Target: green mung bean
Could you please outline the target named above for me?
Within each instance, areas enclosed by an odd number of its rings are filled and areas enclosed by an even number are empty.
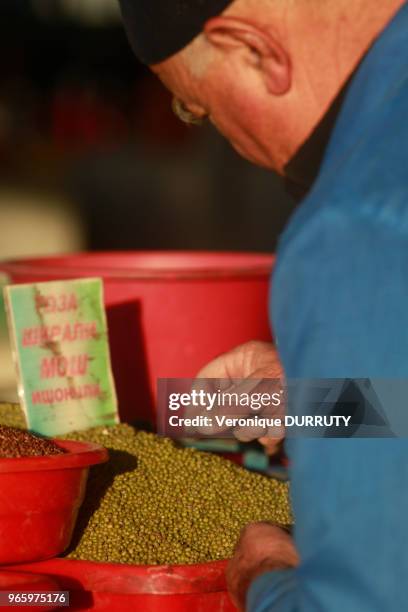
[[[72,546],[68,556],[75,559],[132,564],[192,564],[231,557],[241,529],[250,522],[265,520],[285,527],[292,524],[288,484],[262,475],[252,473],[218,456],[188,448],[181,448],[168,439],[122,424],[111,427],[101,427],[65,436],[71,439],[100,443],[110,450],[110,459],[108,463],[91,469],[86,498],[80,512]]]

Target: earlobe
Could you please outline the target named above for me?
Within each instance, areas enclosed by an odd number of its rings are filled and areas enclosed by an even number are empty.
[[[220,16],[210,20],[205,24],[204,33],[208,41],[213,45],[228,51],[245,47],[249,52],[248,57],[250,62],[254,64],[253,59],[255,53],[256,57],[256,69],[262,71],[263,78],[268,92],[274,95],[283,95],[290,90],[292,78],[292,69],[289,55],[273,35],[254,24],[238,18]]]
[[[284,95],[291,89],[292,79],[292,70],[290,58],[282,48],[282,52],[280,55],[276,54],[274,58],[264,58],[262,61],[262,68],[267,89],[269,93],[277,96]]]

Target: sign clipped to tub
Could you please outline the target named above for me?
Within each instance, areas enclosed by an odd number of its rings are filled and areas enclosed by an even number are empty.
[[[17,370],[19,394],[25,413],[29,429],[44,435],[53,436],[101,425],[110,425],[118,422],[117,400],[111,368],[106,317],[103,301],[103,287],[101,279],[81,279],[6,286],[4,293],[13,353]]]

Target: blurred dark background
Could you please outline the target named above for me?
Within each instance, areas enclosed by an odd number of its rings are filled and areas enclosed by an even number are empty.
[[[133,57],[122,28],[116,0],[2,0],[0,4],[0,224],[2,231],[0,258],[81,249],[228,249],[272,251],[293,206],[279,179],[269,172],[253,167],[239,157],[212,127],[188,128],[172,115],[170,97],[159,82]]]
[[[82,250],[151,249],[203,249],[272,251],[293,207],[279,180],[273,173],[258,169],[241,159],[212,127],[188,128],[172,114],[170,96],[156,79],[133,57],[121,24],[117,0],[0,0],[0,259]],[[6,323],[0,290],[0,388],[3,397],[16,398],[15,376],[7,338]]]

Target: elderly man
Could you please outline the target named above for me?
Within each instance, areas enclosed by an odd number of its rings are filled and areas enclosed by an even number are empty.
[[[175,108],[184,119],[193,122],[208,117],[242,155],[257,164],[277,170],[308,193],[281,238],[274,278],[271,313],[279,354],[287,378],[408,378],[408,8],[402,0],[191,0],[121,0],[125,23],[134,51],[176,96]],[[405,522],[408,509],[408,448],[405,440],[304,440],[287,441],[292,468],[292,495],[296,518],[295,543],[287,533],[267,524],[253,524],[244,531],[228,573],[231,595],[239,607],[252,611],[305,612],[397,612],[408,608],[408,547]],[[271,346],[252,343],[216,360],[203,371],[207,376],[256,377],[276,372],[276,356]]]

